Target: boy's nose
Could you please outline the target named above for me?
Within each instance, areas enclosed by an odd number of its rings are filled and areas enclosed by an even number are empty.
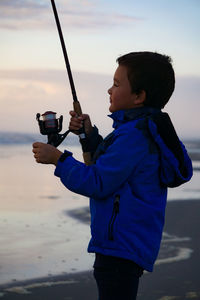
[[[108,91],[109,96],[111,93],[112,88],[109,88]]]

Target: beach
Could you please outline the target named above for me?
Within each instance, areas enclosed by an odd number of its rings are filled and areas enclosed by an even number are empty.
[[[0,278],[0,298],[12,300],[18,299],[37,300],[78,300],[82,299],[93,300],[98,300],[96,284],[93,278],[93,267],[94,255],[87,254],[87,245],[90,238],[90,218],[87,198],[72,193],[65,189],[53,174],[54,170],[52,167],[35,164],[32,156],[30,144],[1,145],[0,154],[1,168],[5,171],[0,173]],[[199,142],[189,145],[194,168],[194,176],[190,182],[175,189],[169,189],[165,226],[159,255],[152,274],[145,272],[141,279],[138,294],[138,300],[169,300],[200,299],[200,281],[198,277],[198,270],[200,259],[199,233],[200,223],[199,213],[200,209],[200,163]],[[70,148],[79,160],[82,154],[76,150],[80,148],[71,144]]]
[[[200,283],[198,271],[199,271],[200,253],[199,233],[200,223],[199,213],[200,209],[200,201],[196,200],[190,200],[186,201],[177,200],[168,203],[166,211],[166,220],[164,232],[175,238],[171,242],[171,258],[168,252],[169,261],[165,263],[156,264],[153,273],[146,273],[141,277],[138,295],[138,300],[179,300],[200,299]],[[69,299],[78,300],[82,299],[93,300],[97,299],[97,292],[91,269],[90,271],[45,278],[7,285],[2,288],[1,293],[2,299],[16,300],[20,299],[35,300],[52,300],[54,299],[65,300]],[[186,253],[184,258],[184,248]],[[181,257],[181,249],[183,252]],[[176,255],[173,254],[175,250]],[[173,258],[177,256],[176,260]]]

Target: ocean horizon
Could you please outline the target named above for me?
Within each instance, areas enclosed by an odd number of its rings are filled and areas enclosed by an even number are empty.
[[[24,145],[31,144],[35,141],[47,142],[47,136],[43,135],[42,135],[39,133],[18,132],[12,131],[0,131],[0,145]],[[64,141],[63,144],[66,144],[66,140],[70,145],[78,145],[78,137],[73,134],[69,134]]]
[[[5,145],[14,144],[27,144],[31,143],[35,140],[39,140],[45,142],[46,142],[47,138],[45,135],[41,135],[40,133],[30,132],[9,131],[0,131],[0,145],[7,144]],[[192,137],[186,136],[181,138],[180,138],[185,144],[189,151],[189,152],[192,151],[196,150],[197,152],[200,151],[200,137]],[[77,137],[73,134],[69,134],[65,140],[64,141],[64,145],[69,139],[69,144],[73,144],[78,145],[78,141]]]

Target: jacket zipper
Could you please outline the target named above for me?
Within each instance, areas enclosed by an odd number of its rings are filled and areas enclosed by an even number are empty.
[[[109,223],[108,236],[109,240],[113,241],[114,240],[114,236],[113,234],[115,221],[117,216],[119,212],[119,205],[120,199],[120,195],[117,194],[115,197],[113,209],[111,218]]]

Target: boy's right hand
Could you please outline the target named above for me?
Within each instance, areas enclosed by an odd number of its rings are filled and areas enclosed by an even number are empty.
[[[85,132],[88,136],[90,134],[92,130],[92,126],[91,121],[89,115],[85,114],[80,115],[82,116],[77,116],[77,113],[74,111],[70,111],[71,118],[69,124],[69,130],[78,135],[79,134],[78,131],[83,125],[83,121],[84,123]]]

